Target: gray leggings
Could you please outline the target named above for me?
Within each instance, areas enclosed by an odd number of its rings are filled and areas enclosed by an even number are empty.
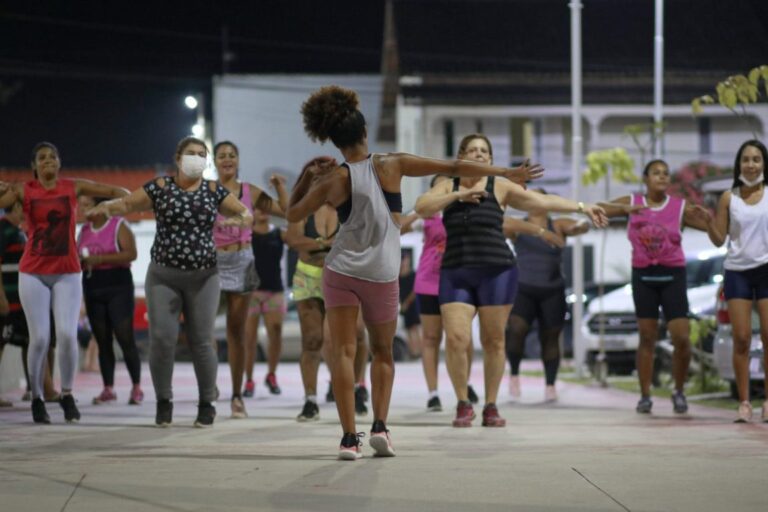
[[[157,400],[173,399],[172,380],[175,351],[179,333],[179,315],[183,312],[187,340],[191,353],[198,384],[200,401],[213,402],[216,397],[216,379],[218,360],[212,345],[214,322],[219,301],[220,285],[217,269],[191,270],[181,270],[150,263],[145,282],[145,290],[148,313],[150,344],[150,369]]]
[[[82,296],[81,273],[53,274],[48,275],[32,274],[19,272],[19,296],[26,317],[29,333],[29,346],[27,360],[32,393],[34,397],[41,397],[43,393],[44,367],[49,346],[51,333],[50,319],[52,309],[54,319],[58,358],[60,367],[62,390],[71,391],[78,362],[77,328]]]

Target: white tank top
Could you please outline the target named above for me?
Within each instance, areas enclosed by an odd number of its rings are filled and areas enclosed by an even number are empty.
[[[756,204],[752,205],[746,204],[740,196],[739,189],[733,189],[729,207],[730,222],[728,251],[724,263],[724,267],[729,270],[741,271],[758,267],[768,262],[768,192],[764,188],[762,199]]]
[[[391,282],[398,278],[400,267],[400,228],[393,220],[377,175],[372,163],[372,155],[365,160],[354,163],[345,163],[349,170],[351,185],[351,210],[348,218],[340,227],[331,250],[326,259],[326,266],[332,270],[341,274],[373,282]]]

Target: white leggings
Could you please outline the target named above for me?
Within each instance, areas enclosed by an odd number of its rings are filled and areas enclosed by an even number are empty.
[[[46,275],[24,273],[19,272],[19,295],[29,329],[28,368],[33,397],[42,397],[43,390],[44,367],[49,346],[51,333],[50,312],[53,311],[58,358],[60,367],[62,390],[71,390],[78,363],[78,352],[77,329],[82,296],[81,273],[54,274]]]

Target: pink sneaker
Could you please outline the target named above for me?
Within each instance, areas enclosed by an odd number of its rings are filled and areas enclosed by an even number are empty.
[[[751,403],[747,401],[744,401],[739,404],[737,414],[737,418],[733,421],[736,423],[746,423],[751,421],[753,412],[752,408]]]
[[[128,404],[131,405],[139,405],[143,402],[144,398],[144,394],[140,387],[134,387],[131,392]]]
[[[104,403],[116,401],[117,397],[116,393],[110,388],[104,388],[102,392],[97,396],[93,398],[92,403],[95,405],[104,404]]]
[[[510,375],[509,380],[509,393],[511,398],[515,401],[520,400],[521,394],[520,377],[518,376]]]
[[[554,385],[547,385],[545,388],[545,397],[544,399],[545,403],[553,403],[557,401],[558,397],[556,389]]]
[[[460,401],[457,406],[456,416],[452,423],[454,427],[461,428],[471,427],[472,423],[476,416],[470,402],[464,402]]]
[[[499,416],[498,410],[495,404],[491,403],[486,404],[483,410],[482,426],[487,427],[504,427],[506,424],[506,420]]]
[[[369,445],[375,450],[375,456],[382,457],[394,457],[395,453],[391,441],[389,431],[381,420],[375,420],[370,433]]]
[[[340,460],[349,460],[353,461],[362,458],[361,444],[360,437],[364,436],[364,433],[360,432],[361,433],[345,433],[340,444],[338,458]]]

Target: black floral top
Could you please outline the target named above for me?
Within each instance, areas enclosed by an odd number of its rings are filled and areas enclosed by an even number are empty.
[[[172,177],[164,177],[165,185],[161,187],[156,180],[149,181],[143,187],[152,201],[156,220],[156,234],[151,250],[151,261],[162,266],[186,270],[214,268],[217,263],[215,247],[212,232],[219,206],[230,192],[217,182],[204,180],[196,191],[189,192],[182,189],[177,185]],[[215,185],[215,190],[211,190],[211,185]]]

